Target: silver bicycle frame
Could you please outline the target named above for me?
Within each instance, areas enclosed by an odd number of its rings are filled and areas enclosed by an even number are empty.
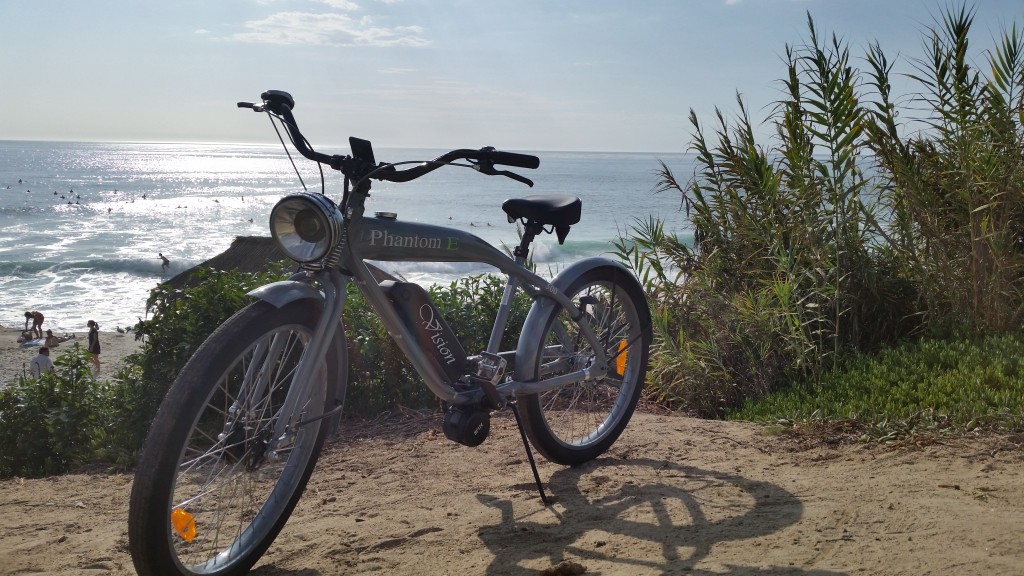
[[[459,262],[474,262],[492,265],[509,278],[487,347],[487,352],[496,354],[506,326],[513,295],[521,285],[531,286],[533,295],[549,299],[568,311],[570,317],[579,322],[582,332],[597,355],[593,366],[606,367],[607,361],[597,336],[580,311],[562,291],[475,235],[451,228],[381,217],[363,217],[361,202],[356,201],[350,208],[347,223],[347,242],[343,248],[341,266],[351,273],[357,287],[380,317],[382,323],[433,393],[442,400],[457,404],[470,400],[447,383],[440,371],[428,359],[427,353],[400,319],[364,261]],[[506,398],[518,394],[542,392],[572,383],[604,376],[606,369],[597,368],[577,371],[540,382],[519,382],[510,379],[497,387],[499,394]],[[521,334],[520,338],[539,339],[543,336],[538,329],[536,334]]]

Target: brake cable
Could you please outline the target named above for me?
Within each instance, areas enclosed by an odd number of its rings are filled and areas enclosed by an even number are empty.
[[[298,169],[290,150],[284,141],[280,131],[277,125],[274,121],[275,117],[281,124],[287,121],[280,116],[267,110],[267,114],[284,149],[302,186],[304,191],[308,193],[308,189]],[[317,164],[319,170],[321,182],[321,194],[325,194],[326,190],[322,163],[318,161]],[[313,150],[311,143],[303,136],[302,138],[309,150]]]
[[[309,192],[293,158],[288,147],[285,143],[278,127],[274,121],[275,115],[268,110],[267,113],[273,127],[290,161],[304,191]],[[277,117],[279,121],[284,121],[279,117]]]

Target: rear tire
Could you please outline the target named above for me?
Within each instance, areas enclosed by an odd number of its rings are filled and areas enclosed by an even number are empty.
[[[643,388],[651,339],[651,319],[646,297],[636,280],[622,267],[605,264],[588,269],[571,282],[565,292],[587,318],[602,344],[610,367],[605,377],[576,383],[543,393],[519,396],[518,403],[522,409],[524,429],[535,448],[548,460],[565,465],[578,465],[597,457],[615,442],[629,422]],[[593,351],[578,326],[560,306],[549,307],[536,356],[538,365],[531,367],[532,379],[540,380],[590,367],[594,360]]]
[[[261,300],[246,307],[220,326],[199,348],[173,383],[155,418],[140,457],[130,499],[129,522],[129,547],[137,572],[143,576],[239,575],[247,573],[263,554],[284,525],[302,493],[317,460],[325,435],[324,420],[312,420],[323,414],[329,381],[346,376],[338,373],[337,346],[329,346],[326,360],[314,372],[309,394],[291,415],[280,414],[284,400],[291,391],[300,353],[309,342],[322,310],[316,301],[302,300],[277,308]],[[277,444],[273,451],[268,449],[275,423],[283,416],[296,425]]]

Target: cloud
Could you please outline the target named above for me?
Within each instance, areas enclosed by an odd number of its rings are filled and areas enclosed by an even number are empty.
[[[334,46],[419,47],[431,44],[424,36],[424,30],[418,26],[400,26],[391,28],[375,26],[370,17],[356,19],[346,14],[334,13],[280,12],[261,20],[248,21],[244,25],[247,31],[234,34],[231,39],[242,42],[278,44],[297,44]]]
[[[355,11],[359,10],[359,6],[354,2],[347,0],[317,0],[320,2],[327,5],[337,9],[348,11]]]

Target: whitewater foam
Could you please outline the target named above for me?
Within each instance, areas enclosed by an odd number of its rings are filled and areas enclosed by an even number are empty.
[[[253,145],[26,142],[0,141],[0,325],[21,328],[25,310],[42,310],[49,329],[84,332],[87,319],[97,320],[105,330],[131,325],[146,314],[145,303],[151,289],[164,280],[224,251],[237,236],[268,236],[267,219],[271,208],[282,195],[301,189],[281,148]],[[538,185],[532,190],[504,178],[486,178],[470,170],[442,169],[408,185],[377,183],[368,209],[397,211],[400,219],[464,228],[499,247],[517,244],[516,226],[507,223],[499,205],[506,198],[536,194],[573,194],[583,198],[583,217],[563,247],[547,235],[534,245],[534,260],[540,273],[550,273],[579,258],[608,253],[619,229],[652,213],[674,222],[670,228],[681,232],[686,228],[675,197],[653,193],[658,158],[681,165],[680,173],[686,173],[693,160],[681,155],[541,152],[541,168],[528,174]],[[495,271],[490,266],[468,263],[389,263],[382,266],[420,283],[448,282],[464,275]],[[430,159],[439,151],[381,149],[376,157],[387,160]],[[314,164],[305,162],[299,165],[307,184],[320,182]],[[328,194],[337,200],[341,179],[328,173]],[[163,270],[158,252],[171,258],[171,269]]]

